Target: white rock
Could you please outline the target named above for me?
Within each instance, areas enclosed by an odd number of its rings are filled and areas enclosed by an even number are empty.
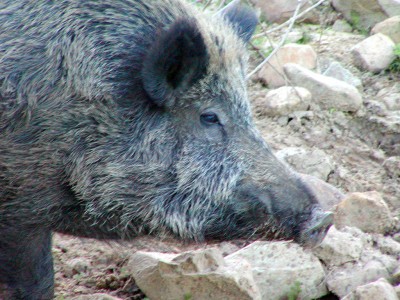
[[[372,28],[371,32],[372,34],[381,33],[391,38],[394,43],[400,43],[400,15],[399,15],[392,17],[385,20],[377,24]],[[400,6],[400,1],[398,5]]]
[[[304,38],[304,33],[302,31],[296,30],[292,30],[294,31],[289,32],[287,36],[287,42],[290,43],[296,43],[300,40]]]
[[[269,22],[276,23],[282,23],[292,17],[298,3],[298,0],[284,0],[286,1],[278,0],[271,0],[267,1],[263,0],[251,0],[255,5],[256,7],[260,8],[265,17]],[[307,0],[301,0],[301,5],[300,12],[306,9],[310,6]],[[315,20],[316,16],[313,15],[313,11],[306,16],[305,20]]]
[[[343,297],[355,290],[358,286],[372,282],[380,278],[390,278],[390,274],[383,263],[375,260],[365,263],[357,262],[359,263],[348,263],[343,266],[335,268],[329,271],[326,279],[327,285],[329,290],[339,297]]]
[[[303,88],[299,87],[291,87],[285,86],[274,90],[269,91],[266,96],[263,102],[265,109],[265,114],[271,116],[278,116],[287,115],[294,111],[303,110],[307,110],[310,104],[311,100],[311,93],[307,90]]]
[[[395,289],[398,299],[400,299],[400,285],[397,285],[395,288]]]
[[[388,281],[382,278],[374,282],[361,286],[357,287],[355,291],[344,297],[342,300],[370,300],[374,299],[385,300],[398,300],[394,286],[390,285]]]
[[[362,88],[362,83],[360,79],[353,75],[350,71],[345,68],[338,62],[334,61],[329,66],[322,75],[332,77],[345,82],[358,88]]]
[[[313,176],[299,173],[302,180],[313,193],[321,206],[323,210],[329,211],[333,209],[333,207],[339,203],[343,200],[345,196],[340,190],[333,186],[329,184],[323,180]]]
[[[377,23],[387,18],[387,16],[381,7],[377,0],[331,0],[333,7],[338,11],[342,13],[346,20],[353,24],[353,25],[359,29],[367,30]]]
[[[391,156],[384,161],[383,166],[389,176],[393,178],[396,178],[400,176],[400,156]]]
[[[261,299],[259,290],[254,281],[251,267],[247,261],[231,259],[227,261],[223,258],[221,252],[217,249],[201,249],[203,250],[191,251],[180,254],[170,254],[139,251],[132,255],[127,265],[127,270],[132,273],[136,283],[148,298],[155,300],[168,300],[185,299],[185,297],[190,297],[190,299]]]
[[[83,295],[77,296],[71,299],[72,300],[121,300],[121,298],[114,297],[103,293],[98,293],[94,294],[88,295]],[[58,299],[57,297],[56,299]]]
[[[315,102],[324,109],[331,109],[333,108],[342,111],[356,111],[362,106],[362,97],[358,90],[353,86],[347,83],[334,78],[318,74],[296,64],[285,64],[284,69],[285,73],[294,85],[304,87],[310,91]]]
[[[390,64],[395,58],[394,50],[395,44],[390,38],[383,34],[378,33],[367,38],[354,46],[351,51],[355,65],[362,69],[375,73],[379,72],[388,68]]]
[[[328,176],[334,169],[333,163],[331,159],[324,151],[320,149],[306,150],[302,148],[296,147],[288,147],[276,152],[275,155],[280,159],[292,166],[296,171],[317,177],[318,178],[325,181],[328,179]]]
[[[311,299],[318,298],[326,294],[327,292],[324,280],[325,276],[324,270],[319,260],[309,252],[307,252],[297,244],[285,242],[256,242],[226,257],[227,263],[232,259],[250,261],[253,269],[253,276],[260,290],[263,299],[275,300],[276,299],[283,299],[293,287],[300,283],[300,287],[301,291],[299,295],[300,299]]]
[[[392,276],[395,281],[396,282],[400,282],[400,264],[393,272]]]
[[[377,235],[375,239],[377,246],[382,253],[390,255],[396,258],[400,258],[400,243],[396,241],[390,237],[383,236],[381,235]]]
[[[377,93],[376,98],[380,99],[385,105],[388,110],[393,111],[400,110],[400,84],[398,87],[394,86],[389,88],[385,88],[381,90]]]
[[[280,87],[286,85],[285,75],[283,70],[283,66],[288,63],[295,63],[304,67],[308,69],[312,69],[316,68],[317,64],[317,54],[311,46],[307,45],[291,44],[287,44],[277,51],[275,55],[271,57],[267,64],[259,71],[258,75],[259,79],[266,83],[269,87],[274,88]]]
[[[338,266],[343,264],[347,262],[355,261],[359,259],[361,255],[364,246],[361,238],[355,237],[349,233],[342,232],[337,230],[333,225],[329,230],[326,236],[321,244],[313,249],[313,253],[324,262],[327,266]]]
[[[353,29],[349,23],[344,20],[339,19],[337,20],[336,20],[332,26],[332,29],[335,31],[341,32],[345,32],[349,33],[352,32]]]
[[[395,221],[391,215],[390,209],[379,193],[375,191],[370,192],[360,193],[350,193],[342,202],[338,204],[335,210],[335,216],[334,221],[335,225],[339,230],[345,226],[353,226],[370,233],[385,233],[393,227]]]
[[[379,4],[384,12],[386,13],[386,15],[390,17],[400,15],[400,1],[398,0],[378,0]]]

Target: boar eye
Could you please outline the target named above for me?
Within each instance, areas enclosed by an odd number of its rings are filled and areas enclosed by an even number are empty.
[[[201,114],[200,119],[203,124],[208,125],[220,124],[219,118],[218,117],[215,113],[211,112],[209,112]]]

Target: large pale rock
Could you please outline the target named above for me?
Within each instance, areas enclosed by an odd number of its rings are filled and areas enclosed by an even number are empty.
[[[272,23],[282,23],[292,17],[293,14],[298,4],[298,0],[284,0],[286,1],[278,0],[267,0],[269,1],[261,0],[251,0],[255,6],[259,8],[267,20]],[[306,15],[304,19],[308,21],[316,21],[317,17],[315,13],[311,12]],[[306,9],[310,6],[308,0],[301,0],[301,5],[300,12]]]
[[[338,231],[333,225],[329,230],[327,234],[322,243],[313,249],[313,253],[324,262],[327,266],[338,266],[344,264],[344,263],[358,260],[360,258],[363,248],[363,243],[362,239],[351,234],[350,233]]]
[[[328,176],[334,169],[333,163],[331,159],[323,150],[319,149],[307,150],[302,148],[296,147],[288,147],[276,152],[275,155],[280,159],[292,166],[296,171],[317,177],[325,181],[328,179]]]
[[[273,90],[269,91],[265,97],[263,103],[265,114],[271,116],[278,116],[287,115],[295,111],[302,111],[307,110],[310,104],[311,100],[311,93],[307,90],[303,88],[299,87],[293,87],[286,86]]]
[[[216,249],[201,249],[203,250],[191,251],[180,254],[169,254],[150,252],[144,252],[140,251],[132,255],[127,265],[127,270],[132,273],[136,283],[148,298],[154,300],[172,300],[189,298],[194,299],[233,299],[237,300],[246,299],[261,299],[258,287],[255,285],[251,268],[248,262],[244,260],[231,259],[228,261],[224,260],[220,251]]]
[[[236,261],[246,260],[251,262],[253,270],[253,276],[260,290],[263,299],[275,300],[284,298],[294,286],[300,283],[300,290],[299,299],[313,299],[321,297],[327,293],[324,279],[325,275],[324,270],[319,260],[309,252],[307,252],[297,244],[285,242],[256,242],[226,257],[228,263],[232,258]]]
[[[331,0],[333,7],[338,11],[342,13],[347,20],[359,29],[366,30],[372,28],[375,24],[384,20],[389,16],[400,15],[400,4],[398,0]]]
[[[370,300],[374,299],[385,300],[398,300],[394,287],[385,279],[381,278],[381,279],[371,283],[357,287],[355,291],[344,297],[342,300]]]
[[[393,238],[380,235],[376,235],[374,239],[375,243],[378,248],[382,253],[390,255],[396,258],[400,258],[400,243],[394,240]],[[400,261],[399,263],[399,268],[400,266]]]
[[[385,13],[386,15],[390,17],[398,15],[400,15],[400,0],[378,0],[379,3],[382,9]]]
[[[299,65],[290,63],[285,65],[284,68],[285,73],[290,80],[294,85],[304,87],[310,91],[315,102],[323,109],[336,109],[342,111],[356,111],[362,106],[362,97],[358,90],[353,86],[347,83],[334,78],[318,74]]]
[[[373,192],[355,193],[350,194],[340,203],[336,206],[334,220],[335,226],[339,229],[348,226],[353,226],[370,233],[385,233],[393,227],[395,221],[391,214],[389,207],[378,192],[372,191]]]
[[[333,207],[342,201],[346,196],[338,189],[332,185],[329,184],[323,180],[311,175],[303,174],[299,173],[299,175],[303,181],[313,193],[321,206],[323,210],[329,211],[333,209]]]
[[[95,293],[97,294],[83,295],[77,296],[71,299],[72,300],[123,300],[120,298],[115,297],[102,293]]]
[[[360,68],[375,73],[379,72],[388,68],[390,64],[395,58],[394,50],[395,44],[390,38],[383,34],[378,33],[369,37],[357,44],[353,47],[351,52],[353,56],[354,63]]]
[[[395,289],[398,299],[400,299],[400,285],[397,285],[395,288]]]
[[[266,83],[269,87],[274,88],[280,87],[286,84],[285,75],[283,71],[283,66],[288,63],[295,63],[308,69],[315,69],[317,64],[317,54],[311,46],[307,45],[291,44],[287,44],[277,51],[275,55],[271,57],[267,64],[262,67],[258,74],[259,79]]]
[[[400,15],[399,15],[387,19],[377,24],[372,28],[371,33],[374,34],[381,33],[391,38],[394,43],[400,43]],[[399,1],[399,5],[400,7],[400,3]]]
[[[362,83],[360,79],[353,75],[350,71],[345,68],[338,62],[334,61],[328,67],[323,74],[323,75],[327,76],[332,77],[345,82],[356,87],[356,88],[360,88],[362,87]]]
[[[382,278],[390,279],[396,265],[397,261],[391,257],[380,254],[372,255],[367,253],[363,253],[363,260],[355,263],[347,263],[344,265],[339,267],[335,267],[329,271],[326,280],[328,288],[333,293],[341,298],[345,296],[356,289],[358,286],[366,284]]]

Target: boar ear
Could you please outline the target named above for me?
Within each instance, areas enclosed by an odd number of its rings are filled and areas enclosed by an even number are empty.
[[[189,88],[205,74],[208,63],[208,55],[206,46],[203,37],[199,31],[196,23],[192,20],[183,19],[175,22],[166,30],[160,33],[151,46],[143,63],[142,74],[143,85],[145,90],[154,103],[159,106],[172,105],[177,96]]]
[[[241,3],[241,0],[234,0],[217,13],[217,15],[224,17],[235,29],[239,37],[243,39],[246,44],[250,39],[253,34],[258,22],[258,18],[254,11],[248,6]]]

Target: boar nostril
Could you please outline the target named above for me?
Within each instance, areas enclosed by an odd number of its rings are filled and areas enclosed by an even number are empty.
[[[333,212],[319,212],[317,218],[313,220],[313,222],[301,233],[300,238],[300,243],[301,243],[307,246],[308,245],[313,247],[321,243],[326,234],[333,223]]]
[[[319,220],[317,220],[316,224],[310,228],[316,230],[321,229],[321,230],[327,227],[329,228],[333,223],[333,213],[331,212],[324,212],[321,216]]]

